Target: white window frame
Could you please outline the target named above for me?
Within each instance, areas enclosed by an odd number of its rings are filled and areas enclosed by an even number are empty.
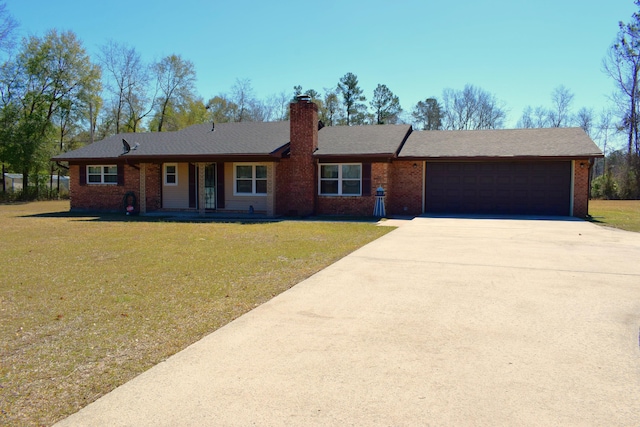
[[[167,186],[177,186],[178,184],[178,164],[176,163],[165,163],[163,168],[164,174],[164,185]],[[168,176],[174,176],[175,178],[175,182],[168,182]],[[167,172],[169,167],[173,167],[175,168],[175,172],[171,173]]]
[[[321,196],[340,196],[347,197],[354,196],[352,197],[362,196],[363,182],[363,168],[362,163],[320,163],[318,171],[318,194]],[[343,166],[359,166],[360,170],[359,178],[357,180],[359,181],[359,193],[349,193],[343,194]],[[322,178],[322,166],[338,166],[338,178]],[[322,193],[322,181],[337,181],[338,185],[338,193]],[[356,179],[352,178],[344,178],[345,181],[355,181]]]
[[[234,196],[267,196],[266,186],[268,186],[268,166],[264,164],[252,163],[233,163],[233,173],[234,177],[233,182],[233,190]],[[251,166],[251,192],[238,192],[238,166]],[[257,167],[265,167],[265,178],[258,178],[256,171]],[[257,192],[257,181],[265,181],[265,192]],[[249,180],[249,177],[244,178],[243,176],[242,180]]]
[[[117,165],[113,164],[111,165],[86,165],[86,185],[118,185],[118,169]],[[111,177],[115,177],[115,182],[106,182],[104,178],[108,176]],[[105,172],[105,168],[115,168],[115,173],[111,173]],[[100,173],[90,172],[90,168],[100,168]],[[101,180],[98,182],[90,180],[92,176],[94,177],[99,176]]]

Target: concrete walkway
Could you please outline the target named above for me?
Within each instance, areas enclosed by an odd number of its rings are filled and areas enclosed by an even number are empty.
[[[600,426],[640,426],[640,234],[604,228],[583,221],[427,218],[417,218],[364,247],[172,357],[56,425],[60,426],[350,426],[498,426]]]

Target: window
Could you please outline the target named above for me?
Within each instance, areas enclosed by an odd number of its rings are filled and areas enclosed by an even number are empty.
[[[169,186],[173,186],[178,185],[178,169],[177,164],[164,164],[164,184]]]
[[[234,192],[237,195],[266,195],[267,191],[267,166],[263,165],[240,164],[236,164],[234,170],[234,179],[235,183]]]
[[[361,195],[362,169],[362,164],[320,164],[320,195],[335,195],[356,196]]]
[[[118,170],[116,165],[88,165],[87,168],[87,184],[112,184],[114,185],[118,183]]]

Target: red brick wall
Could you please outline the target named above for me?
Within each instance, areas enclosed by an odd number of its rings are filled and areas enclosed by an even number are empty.
[[[425,163],[421,161],[394,161],[391,165],[390,179],[391,183],[386,203],[387,213],[390,215],[418,215],[422,213],[423,168]]]
[[[139,199],[140,179],[139,170],[129,165],[123,165],[124,169],[124,185],[80,185],[79,169],[87,166],[85,165],[71,164],[69,169],[70,183],[70,206],[72,210],[104,211],[111,212],[124,212],[123,201],[123,197],[128,191],[132,191],[138,199],[135,208],[139,211]]]
[[[390,182],[390,173],[391,165],[388,163],[372,163],[371,168],[371,180],[369,196],[318,196],[318,214],[325,215],[345,215],[372,216],[375,205],[375,195],[378,187],[382,186],[385,191],[385,205],[390,196],[388,190]]]
[[[316,103],[301,99],[290,105],[290,159],[285,159],[278,165],[276,173],[276,206],[278,214],[307,216],[315,213],[316,178],[316,162],[312,156],[318,145],[318,109]]]
[[[162,189],[162,171],[161,164],[146,164],[146,184],[145,188],[146,194],[146,206],[147,212],[149,212],[161,209],[162,205],[161,193]],[[138,195],[137,191],[135,195]]]
[[[290,158],[285,158],[276,164],[275,169],[275,209],[277,215],[287,215],[290,213],[288,195],[290,194],[293,183],[291,179],[292,174],[291,170],[292,163]]]
[[[573,216],[583,218],[587,216],[588,212],[589,190],[589,169],[590,165],[589,161],[585,159],[586,160],[576,160],[574,163],[574,184],[573,207]],[[581,168],[581,164],[585,166]]]

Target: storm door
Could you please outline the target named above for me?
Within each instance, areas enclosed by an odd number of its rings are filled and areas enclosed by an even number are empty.
[[[212,164],[205,167],[205,183],[204,187],[205,191],[205,209],[216,209],[216,164]]]

